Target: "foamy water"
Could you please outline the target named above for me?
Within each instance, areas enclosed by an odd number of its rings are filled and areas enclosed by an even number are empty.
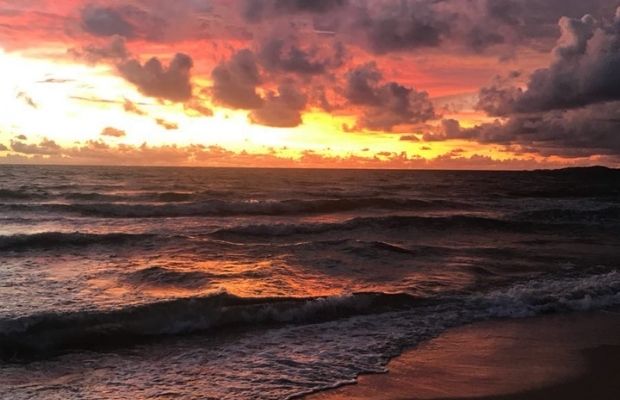
[[[620,304],[620,173],[602,169],[526,173],[118,168],[4,167],[0,171],[0,399],[104,399],[145,398],[284,399],[351,382],[362,372],[382,372],[390,357],[449,328],[480,320],[604,308]]]

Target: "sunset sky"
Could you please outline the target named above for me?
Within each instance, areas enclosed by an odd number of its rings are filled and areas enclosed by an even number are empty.
[[[294,167],[526,169],[600,164],[620,166],[620,1],[612,0],[41,0],[0,0],[0,163],[31,163]]]

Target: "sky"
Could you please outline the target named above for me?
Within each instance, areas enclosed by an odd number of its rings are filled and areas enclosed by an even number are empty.
[[[595,165],[620,166],[620,0],[35,0],[0,0],[0,163],[351,168],[526,169]]]

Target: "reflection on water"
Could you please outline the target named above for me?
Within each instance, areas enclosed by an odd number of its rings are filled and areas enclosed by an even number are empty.
[[[480,319],[602,307],[618,302],[620,282],[617,272],[620,243],[620,180],[617,172],[605,170],[517,173],[471,172],[339,171],[121,168],[4,167],[0,179],[0,359],[0,392],[20,398],[115,398],[119,392],[131,398],[282,398],[349,381],[362,371],[380,371],[391,356],[449,327]]]

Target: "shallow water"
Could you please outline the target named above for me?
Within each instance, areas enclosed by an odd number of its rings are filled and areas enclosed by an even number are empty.
[[[349,382],[362,372],[381,371],[391,356],[450,327],[478,320],[607,307],[620,303],[620,172],[598,169],[539,172],[456,172],[277,170],[1,166],[0,177],[0,399],[83,399],[146,398],[283,399]]]

